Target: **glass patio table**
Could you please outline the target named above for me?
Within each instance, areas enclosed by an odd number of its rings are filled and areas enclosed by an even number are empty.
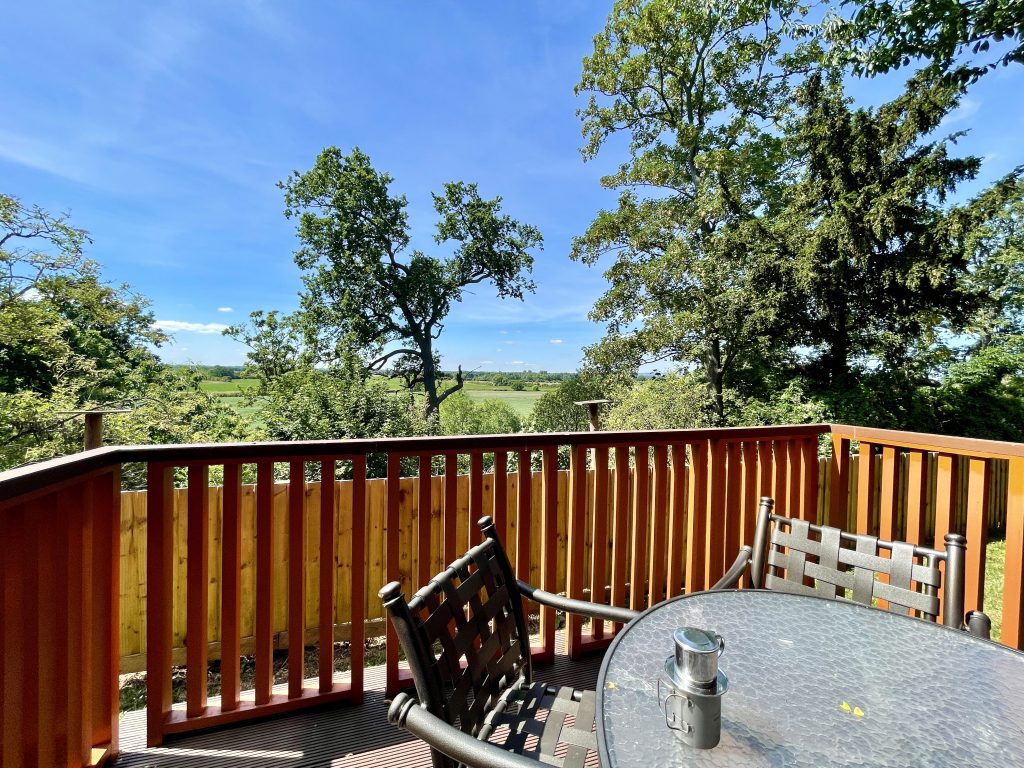
[[[693,593],[653,606],[628,625],[611,643],[599,672],[597,700],[597,737],[601,763],[606,768],[665,766],[895,766],[971,766],[1024,765],[1024,653],[930,622],[849,602],[753,590]],[[722,699],[721,744],[707,751],[686,746],[667,725],[655,685],[673,651],[673,629],[690,626],[713,630],[726,641],[719,666],[730,682]]]

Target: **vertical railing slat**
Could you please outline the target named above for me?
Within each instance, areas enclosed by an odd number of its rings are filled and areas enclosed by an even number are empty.
[[[365,607],[365,575],[366,491],[366,456],[357,456],[352,458],[352,483],[351,508],[349,512],[352,537],[350,557],[352,565],[351,583],[352,587],[351,609],[351,640],[350,644],[351,664],[351,684],[354,704],[362,703],[364,699],[364,645],[365,629],[364,625]]]
[[[726,447],[726,466],[725,499],[722,516],[723,530],[723,549],[722,574],[732,561],[743,542],[742,535],[742,517],[743,505],[741,455],[741,443],[731,440]]]
[[[803,519],[815,524],[819,523],[818,514],[818,479],[819,469],[817,445],[817,438],[804,438],[801,443],[801,461],[803,473],[801,490],[802,496],[801,506]]]
[[[558,591],[555,584],[557,572],[557,558],[559,543],[557,532],[558,492],[558,459],[557,448],[553,446],[545,446],[542,452],[543,497],[542,514],[541,559],[541,587],[546,591],[554,593]],[[540,625],[541,647],[535,657],[544,664],[553,661],[556,624],[555,609],[548,607],[543,607],[540,612]]]
[[[432,480],[432,457],[427,454],[419,456],[417,491],[418,495],[417,518],[417,537],[419,542],[417,566],[417,584],[421,586],[426,584],[432,576],[430,553],[430,546],[432,539],[432,507],[431,502]]]
[[[208,550],[209,534],[208,465],[190,464],[188,468],[187,517],[187,571],[186,692],[186,716],[199,717],[205,712],[207,701],[207,640],[209,564]]]
[[[879,537],[890,541],[898,539],[896,526],[897,490],[899,486],[898,473],[899,469],[898,456],[894,447],[890,446],[883,446],[882,455],[881,484],[879,510]]]
[[[906,541],[920,546],[924,541],[925,530],[924,530],[927,494],[927,475],[925,463],[926,456],[922,451],[913,450],[908,452],[907,469],[907,498],[905,531]]]
[[[601,446],[594,449],[595,474],[594,489],[594,511],[591,568],[591,599],[597,602],[604,603],[608,600],[607,591],[608,522],[609,454],[607,446]],[[604,621],[593,620],[591,624],[591,637],[595,639],[604,638]]]
[[[36,567],[35,578],[37,593],[26,595],[28,602],[36,607],[34,619],[36,655],[35,696],[37,707],[29,715],[37,717],[36,738],[36,760],[40,766],[67,765],[66,744],[66,700],[64,696],[67,686],[66,654],[62,647],[66,639],[67,599],[67,582],[58,580],[57,563],[61,553],[58,538],[66,534],[67,517],[61,521],[61,532],[50,530],[49,509],[59,509],[67,515],[76,501],[70,494],[69,488],[29,505],[33,512],[33,525],[35,529]],[[80,497],[81,487],[75,487],[75,495]],[[27,728],[26,735],[33,731]]]
[[[3,711],[3,727],[0,762],[6,768],[21,768],[30,764],[24,752],[25,741],[36,737],[30,730],[24,697],[26,690],[36,688],[35,671],[30,664],[30,637],[26,632],[26,624],[32,621],[31,604],[25,597],[32,583],[28,573],[34,566],[34,555],[27,512],[23,505],[4,508],[4,566],[3,593],[0,597],[4,620],[0,624],[3,648],[4,686],[0,694],[0,707]]]
[[[646,605],[646,589],[649,519],[649,466],[647,446],[635,446],[634,455],[633,526],[631,544],[630,606],[634,610],[642,610]]]
[[[668,596],[673,597],[682,593],[686,576],[686,559],[687,473],[686,456],[687,448],[685,444],[674,444],[671,451],[671,499],[669,532],[667,577],[668,583]]]
[[[147,678],[147,744],[152,747],[162,744],[164,724],[171,710],[171,645],[173,542],[172,530],[173,502],[173,467],[154,463],[148,466],[147,491]]]
[[[651,542],[649,560],[649,601],[652,605],[664,599],[666,595],[666,548],[669,500],[668,445],[657,445],[654,450],[652,515],[651,520]]]
[[[584,534],[587,506],[587,457],[587,448],[577,444],[570,447],[569,492],[569,506],[567,520],[566,562],[567,578],[567,593],[570,598],[583,599],[583,588],[584,564],[582,555],[585,550]],[[582,651],[581,643],[582,617],[577,614],[569,614],[567,620],[567,648],[569,657],[574,660],[580,658]],[[570,557],[567,553],[577,553],[576,557]]]
[[[965,561],[965,580],[964,611],[982,610],[984,605],[985,570],[987,537],[986,514],[989,497],[991,474],[990,462],[986,459],[972,457],[969,461],[968,475],[966,523],[966,535],[968,543]]]
[[[93,744],[93,713],[92,700],[94,688],[98,685],[103,670],[94,670],[91,623],[93,619],[102,620],[103,612],[95,610],[99,604],[93,583],[94,556],[92,530],[98,483],[89,482],[77,502],[67,507],[66,536],[61,544],[61,559],[65,562],[58,577],[67,580],[68,588],[66,609],[68,628],[66,668],[68,675],[67,721],[68,729],[66,744],[67,765],[87,765]],[[0,659],[4,658],[0,649]]]
[[[532,477],[531,452],[523,450],[518,452],[517,463],[517,501],[515,571],[519,578],[530,582],[532,521]],[[524,598],[524,610],[529,608]]]
[[[232,463],[224,465],[224,486],[222,506],[221,610],[221,711],[232,711],[238,708],[240,692],[241,588],[242,541],[241,508],[242,493],[241,484],[241,464]]]
[[[787,514],[795,518],[805,519],[804,504],[804,499],[801,486],[801,468],[803,453],[801,449],[802,441],[796,439],[792,439],[787,442],[787,459],[788,475],[786,479],[786,492],[788,508]]]
[[[759,478],[757,452],[757,445],[752,441],[745,441],[742,448],[743,488],[743,514],[741,532],[741,539],[744,544],[752,544],[755,530],[758,507],[758,482]],[[740,585],[746,587],[749,583],[749,576],[746,572]]]
[[[288,514],[288,698],[298,698],[302,696],[304,677],[305,586],[305,524],[304,513],[305,491],[304,461],[290,461],[289,468]]]
[[[873,444],[861,440],[859,447],[858,478],[858,490],[856,516],[856,532],[862,534],[871,534],[871,523],[872,501],[874,487],[875,465],[873,454]]]
[[[827,520],[829,526],[846,529],[849,499],[850,467],[850,454],[851,446],[848,438],[832,435],[832,454],[829,505]]]
[[[386,582],[401,581],[401,574],[399,568],[400,546],[400,517],[399,513],[400,495],[400,461],[397,455],[388,453],[387,462],[386,557]],[[386,621],[386,691],[397,692],[400,688],[399,672],[398,668],[399,654],[398,638],[391,621]],[[446,531],[448,520],[446,507]],[[454,525],[451,531],[454,535]]]
[[[445,456],[443,527],[443,562],[445,566],[450,563],[458,557],[456,537],[457,533],[458,465],[458,454],[448,452]]]
[[[89,708],[92,714],[92,746],[98,748],[106,747],[111,757],[119,752],[118,728],[120,708],[119,676],[120,585],[121,507],[121,467],[116,466],[96,478],[93,488],[91,510],[91,524],[93,559],[91,566],[92,588],[92,637],[86,647],[90,648],[92,657],[93,698]]]
[[[709,505],[707,514],[706,537],[704,545],[706,552],[704,583],[706,588],[711,586],[724,574],[726,558],[726,513],[727,469],[727,443],[721,439],[715,438],[709,441],[709,472],[708,485]],[[701,546],[698,541],[691,539],[691,546]]]
[[[257,706],[270,703],[273,678],[273,560],[274,556],[273,537],[273,508],[274,464],[270,461],[260,461],[257,465],[256,516],[256,558],[255,663],[255,698]]]
[[[494,452],[493,491],[493,517],[495,525],[503,543],[507,541],[508,507],[508,451],[498,450]]]
[[[321,477],[319,523],[319,637],[318,641],[319,649],[319,692],[324,693],[331,691],[333,687],[334,659],[334,620],[335,548],[335,529],[336,461],[324,459],[321,463]]]
[[[470,547],[481,541],[481,534],[477,525],[480,518],[484,516],[483,479],[483,454],[477,450],[470,454],[469,511]]]
[[[708,442],[702,440],[692,444],[690,450],[689,512],[687,520],[687,545],[686,592],[690,593],[702,590],[709,586],[706,580],[706,561],[708,526]]]
[[[628,540],[630,468],[629,463],[629,451],[626,446],[618,445],[615,449],[615,484],[613,517],[611,601],[613,605],[624,607],[626,603],[627,569],[629,554],[629,544]],[[621,623],[615,623],[615,631],[621,630]]]

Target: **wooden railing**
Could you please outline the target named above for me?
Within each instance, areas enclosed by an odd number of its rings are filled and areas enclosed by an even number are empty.
[[[839,426],[809,426],[628,433],[549,434],[337,442],[134,447],[93,451],[0,475],[0,525],[7,535],[0,562],[5,627],[0,632],[0,720],[2,765],[95,764],[116,751],[118,624],[118,503],[120,466],[127,461],[147,464],[145,575],[127,576],[145,585],[149,742],[160,743],[166,735],[333,702],[362,700],[363,640],[375,581],[398,579],[410,591],[477,539],[475,519],[490,513],[503,535],[516,569],[546,589],[638,608],[676,594],[706,588],[722,575],[741,543],[751,541],[758,496],[771,494],[784,514],[920,542],[927,523],[939,535],[960,525],[969,537],[967,609],[978,607],[984,582],[984,545],[992,508],[1002,509],[1007,542],[1002,641],[1020,647],[1024,520],[1024,446]],[[303,644],[329,648],[339,636],[351,639],[352,673],[341,684],[330,653],[322,655],[315,679],[304,679]],[[569,653],[605,646],[618,627],[568,620]],[[185,706],[171,707],[171,686],[176,610],[184,615]],[[535,606],[539,636],[533,652],[540,663],[553,657],[556,616]],[[392,691],[406,684],[393,634],[387,633],[387,686]],[[221,658],[222,692],[218,702],[207,695],[205,671],[212,651]],[[287,688],[275,691],[272,674],[275,645],[288,648]],[[241,692],[241,653],[255,655],[255,690]],[[831,465],[819,461],[821,437],[831,432],[836,453]],[[175,494],[181,497],[183,521],[174,525]],[[382,481],[367,479],[367,466],[381,468]],[[347,479],[308,484],[307,476]],[[858,441],[859,459],[850,460],[851,441]],[[176,585],[175,567],[186,562]]]

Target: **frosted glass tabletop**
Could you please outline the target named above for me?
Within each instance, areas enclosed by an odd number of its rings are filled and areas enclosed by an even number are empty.
[[[953,629],[849,602],[752,590],[697,593],[676,598],[646,611],[615,638],[605,657],[598,681],[598,744],[604,768],[667,766],[894,766],[983,766],[1024,765],[1024,654]],[[720,745],[708,751],[686,746],[667,726],[657,698],[656,681],[673,649],[672,630],[686,625],[713,630],[726,640],[719,667],[729,678],[729,688],[722,698],[722,736]]]

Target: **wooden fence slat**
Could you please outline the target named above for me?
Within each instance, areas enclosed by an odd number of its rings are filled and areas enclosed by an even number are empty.
[[[504,544],[508,539],[508,451],[495,451],[494,456],[493,483],[493,517],[495,526]]]
[[[31,601],[25,598],[33,584],[29,574],[34,569],[31,525],[26,507],[22,504],[4,509],[5,531],[3,594],[1,596],[4,621],[0,623],[0,633],[4,652],[3,677],[4,686],[0,693],[0,707],[3,711],[3,727],[0,757],[1,765],[19,768],[33,764],[25,754],[26,742],[36,739],[29,713],[25,695],[34,696],[37,689],[36,670],[31,662],[32,638],[25,628],[34,618],[31,614]]]
[[[336,462],[332,460],[323,460],[321,464],[319,523],[319,609],[318,624],[319,628],[318,645],[319,650],[318,661],[319,693],[327,693],[333,689],[334,653],[333,640],[334,620],[335,546],[335,484]]]
[[[87,535],[91,533],[92,562],[86,565],[84,577],[91,578],[91,637],[83,647],[83,653],[91,655],[92,702],[85,706],[92,713],[91,746],[112,756],[119,752],[118,732],[120,696],[118,681],[118,654],[120,561],[120,515],[121,467],[114,467],[95,478],[85,510],[89,520]]]
[[[93,629],[90,625],[95,620],[102,622],[104,611],[96,609],[104,596],[109,599],[110,591],[98,596],[93,587],[94,554],[92,531],[97,483],[89,482],[85,493],[66,508],[67,525],[61,533],[62,537],[58,551],[62,566],[56,578],[65,580],[68,585],[66,609],[68,631],[67,642],[67,658],[63,663],[68,676],[67,727],[64,765],[87,765],[91,756],[94,726],[93,696],[95,687],[102,687],[100,678],[105,669],[94,669]],[[109,658],[118,652],[106,649],[95,649]],[[2,593],[0,593],[0,610],[2,610]],[[5,658],[0,648],[0,659]],[[113,510],[107,508],[106,512],[112,514]]]
[[[752,441],[744,441],[742,449],[742,468],[743,472],[742,485],[743,490],[742,509],[741,540],[743,544],[752,544],[755,530],[758,507],[758,445]],[[747,587],[749,580],[748,576],[745,572],[740,586]]]
[[[517,512],[515,520],[516,528],[516,573],[519,578],[532,582],[530,574],[531,568],[532,506],[532,481],[531,453],[527,451],[519,451],[517,458]]]
[[[858,493],[856,513],[856,532],[862,534],[871,534],[871,505],[873,494],[875,471],[875,465],[873,453],[873,444],[861,440],[859,448],[858,479]]]
[[[806,438],[801,441],[801,464],[803,472],[801,493],[802,497],[801,504],[802,518],[814,524],[818,524],[818,470],[817,439]]]
[[[828,513],[828,525],[841,528],[846,528],[851,469],[850,470],[850,440],[837,435],[832,435],[832,460],[830,468],[831,475],[830,480],[831,484]]]
[[[67,579],[58,580],[57,561],[67,564],[63,558],[58,537],[66,536],[67,517],[59,530],[51,530],[46,508],[32,504],[35,532],[36,566],[35,581],[38,592],[25,596],[40,609],[33,618],[37,664],[35,670],[37,709],[29,715],[36,718],[36,758],[39,765],[67,765],[67,732],[59,730],[67,726],[66,700],[63,695],[67,689],[66,655],[63,648],[67,633]],[[77,500],[70,495],[68,488],[56,493],[56,504],[51,505],[68,513]],[[75,488],[75,496],[80,496],[81,488]],[[27,728],[26,736],[33,731]]]
[[[725,498],[722,516],[723,538],[722,561],[722,574],[732,561],[742,544],[743,527],[743,494],[741,490],[742,474],[742,445],[734,440],[726,446],[726,461]]]

